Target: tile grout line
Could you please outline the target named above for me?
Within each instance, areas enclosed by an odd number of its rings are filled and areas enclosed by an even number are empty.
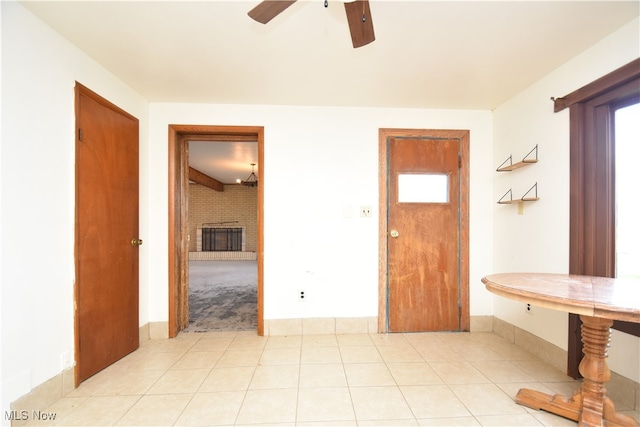
[[[197,394],[206,380],[206,379],[210,374],[214,367],[210,367],[209,371],[197,388],[188,401],[177,416],[175,420],[172,425],[175,426],[178,422]],[[190,352],[193,351],[193,347],[203,338],[200,336],[195,340],[189,348],[185,351],[184,355],[173,364],[172,367],[180,361],[184,357]]]
[[[389,362],[383,358],[383,362],[384,361],[388,371],[396,384],[396,386],[409,410],[413,416],[413,420],[419,425],[420,425],[418,418],[414,410],[411,406],[406,396],[396,378],[391,370],[388,365]],[[418,352],[413,343],[409,340],[407,340],[411,349],[417,353],[426,363],[423,356]],[[401,363],[408,363],[406,362],[398,362]]]
[[[260,365],[260,361],[264,355],[264,351],[270,338],[271,337],[267,337],[265,342],[261,349],[260,355],[257,360],[254,367],[252,365],[253,372],[244,392],[244,396],[240,404],[233,423],[234,426],[238,424],[238,419],[244,405],[247,400],[248,393],[250,389],[253,380],[257,371],[257,367]],[[233,343],[238,336],[237,332],[233,340],[229,344],[225,350],[225,352],[229,350],[229,346]]]
[[[346,386],[348,392],[354,419],[356,426],[360,425],[355,406],[353,399],[353,396],[351,390],[351,386],[349,382],[342,352],[342,347],[338,340],[338,349],[340,356],[342,371],[344,375]]]

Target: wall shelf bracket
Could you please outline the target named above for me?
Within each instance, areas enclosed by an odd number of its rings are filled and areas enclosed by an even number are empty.
[[[539,200],[537,192],[537,182],[519,199],[513,200],[512,194],[512,190],[510,189],[498,200],[498,204],[511,204],[514,202],[522,202],[535,201]],[[533,192],[532,196],[529,194]]]
[[[511,154],[495,171],[501,172],[505,172],[510,171],[538,162],[538,144],[536,144],[534,148],[529,152],[525,155],[521,161],[514,164],[513,161],[513,157]]]
[[[539,198],[537,192],[537,181],[523,196],[521,199],[523,201],[535,201],[539,200]],[[533,195],[529,195],[533,190]]]
[[[501,204],[510,204],[513,202],[512,193],[512,189],[510,189],[499,199],[498,203]],[[506,199],[507,195],[510,198]]]

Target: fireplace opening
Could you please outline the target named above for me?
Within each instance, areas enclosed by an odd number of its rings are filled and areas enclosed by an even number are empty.
[[[208,228],[202,227],[202,251],[242,251],[243,247],[242,242],[243,232],[243,228]]]

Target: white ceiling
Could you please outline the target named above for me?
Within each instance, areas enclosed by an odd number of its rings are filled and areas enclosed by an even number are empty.
[[[209,103],[464,109],[493,109],[549,72],[639,15],[639,1],[483,1],[371,0],[371,11],[376,37],[373,43],[357,49],[352,48],[343,4],[336,0],[329,0],[329,8],[322,7],[324,0],[300,0],[266,25],[254,22],[246,13],[260,1],[55,1],[23,1],[35,14],[151,102]],[[249,160],[244,171],[250,172]]]
[[[225,184],[235,184],[237,179],[246,180],[252,171],[251,163],[255,163],[255,173],[258,174],[257,155],[257,142],[222,142],[200,141],[189,141],[189,165],[194,168]]]

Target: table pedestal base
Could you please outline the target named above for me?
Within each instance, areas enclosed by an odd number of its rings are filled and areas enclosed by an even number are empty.
[[[516,402],[536,410],[541,409],[578,422],[582,426],[613,426],[636,427],[636,422],[632,417],[617,413],[613,402],[606,395],[605,383],[610,379],[611,375],[606,362],[607,351],[610,341],[610,328],[612,324],[612,320],[587,316],[580,316],[583,323],[581,332],[582,337],[584,357],[579,367],[579,371],[584,378],[581,389],[570,398],[559,395],[552,396],[541,392],[527,389],[521,389],[516,396]]]
[[[582,392],[578,391],[573,397],[569,398],[559,394],[551,395],[537,391],[528,389],[521,389],[516,396],[516,402],[533,409],[546,411],[574,421],[580,421],[582,410]],[[634,427],[638,426],[633,418],[616,412],[615,406],[608,396],[603,403],[603,410],[601,415],[595,414],[597,419],[605,420],[602,424],[589,424],[583,421],[579,425],[615,426]]]

